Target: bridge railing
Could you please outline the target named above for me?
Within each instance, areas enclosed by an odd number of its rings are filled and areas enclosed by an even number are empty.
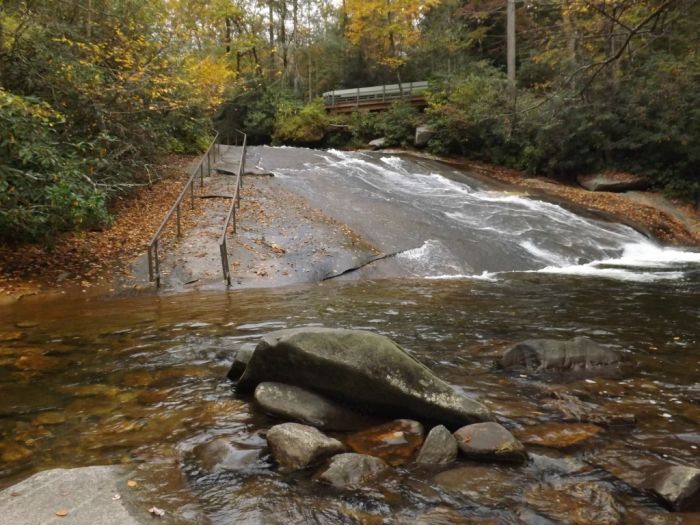
[[[192,171],[188,179],[174,203],[166,214],[159,227],[152,237],[148,245],[148,261],[149,281],[154,282],[159,287],[161,283],[160,260],[160,249],[161,239],[166,227],[174,215],[176,219],[176,229],[178,238],[182,236],[181,210],[184,200],[188,193],[190,198],[190,208],[194,209],[194,191],[195,181],[199,176],[200,188],[204,185],[205,170],[208,177],[211,173],[212,166],[220,155],[221,137],[217,132],[214,138]]]
[[[238,138],[242,136],[242,145],[241,156],[235,183],[235,188],[231,202],[222,230],[219,242],[220,253],[222,265],[223,276],[229,287],[231,284],[231,278],[230,265],[228,256],[227,231],[231,225],[234,235],[237,230],[236,221],[236,210],[240,207],[240,203],[242,184],[242,177],[245,170],[245,162],[247,146],[247,136],[243,131],[235,130],[237,134],[236,137],[236,145],[238,142]]]
[[[420,81],[418,82],[413,82],[383,85],[358,88],[337,90],[323,93],[324,104],[327,106],[334,106],[340,104],[347,104],[352,103],[359,104],[366,101],[383,101],[415,96],[419,95],[423,92],[428,89],[428,81]]]

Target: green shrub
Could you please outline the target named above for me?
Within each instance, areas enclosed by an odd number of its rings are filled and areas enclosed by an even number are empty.
[[[293,144],[319,144],[324,138],[328,125],[332,119],[327,115],[324,104],[322,99],[318,98],[306,105],[283,100],[277,107],[272,138],[275,142]]]
[[[17,96],[0,89],[0,231],[4,240],[42,240],[57,231],[98,226],[107,220],[105,196],[95,184],[87,183],[85,174],[90,168],[76,145],[60,143],[56,130],[62,123],[62,116],[47,105],[35,99]]]

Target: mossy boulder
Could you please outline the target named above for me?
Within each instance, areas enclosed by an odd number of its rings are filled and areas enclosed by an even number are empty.
[[[314,390],[336,400],[354,405],[366,411],[388,415],[394,418],[411,418],[434,421],[456,428],[472,422],[492,420],[489,410],[476,400],[468,398],[434,375],[427,367],[420,363],[389,338],[366,331],[320,328],[300,328],[269,333],[259,343],[237,385],[238,390],[251,392],[261,382],[272,381],[295,385]]]

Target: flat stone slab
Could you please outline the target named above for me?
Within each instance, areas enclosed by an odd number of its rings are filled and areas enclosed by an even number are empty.
[[[51,525],[55,524],[86,525],[138,525],[147,522],[138,520],[127,511],[124,499],[113,499],[116,494],[122,495],[126,494],[129,472],[121,466],[94,466],[69,469],[53,469],[40,472],[19,483],[0,492],[0,525]]]

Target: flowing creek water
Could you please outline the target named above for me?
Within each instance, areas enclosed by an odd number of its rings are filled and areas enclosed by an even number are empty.
[[[462,189],[463,215],[468,209],[463,198],[477,199],[484,208],[464,231],[467,238],[509,216],[486,213],[498,198],[542,226],[522,228],[511,243],[501,239],[491,247],[502,262],[492,267],[453,248],[448,255],[451,262],[435,264],[435,246],[451,246],[459,226],[437,228],[433,215],[452,213],[458,224],[469,222],[456,214],[452,188],[446,189],[414,229],[414,246],[403,257],[415,278],[337,281],[283,288],[118,297],[27,299],[0,309],[0,488],[47,467],[124,463],[139,468],[141,485],[174,523],[206,522],[191,506],[194,499],[213,523],[414,523],[419,515],[431,512],[435,523],[449,523],[450,512],[487,523],[616,523],[683,523],[634,486],[635,473],[660,462],[700,465],[700,257],[695,253],[660,248],[626,227],[583,219],[550,204],[529,202],[523,197]],[[254,464],[236,471],[208,473],[191,454],[196,445],[224,436],[243,451],[265,449],[264,431],[277,422],[259,411],[251,399],[238,396],[225,376],[237,349],[256,344],[262,334],[278,328],[325,326],[373,330],[391,337],[450,384],[480,397],[507,427],[516,430],[564,419],[555,401],[574,395],[600,414],[636,417],[636,422],[610,426],[581,445],[563,450],[530,446],[534,460],[522,467],[461,462],[473,467],[468,476],[438,476],[456,465],[434,469],[405,465],[366,491],[338,492],[310,480],[310,473],[278,474],[267,452]],[[551,377],[501,371],[493,365],[507,346],[532,337],[569,338],[583,334],[623,351],[630,366],[614,377]],[[432,198],[413,187],[414,205],[424,210]],[[417,178],[446,186],[460,183],[427,173]],[[549,238],[545,236],[550,224],[570,225]],[[336,154],[333,164],[348,162],[343,154]],[[508,229],[528,222],[520,217]]]

